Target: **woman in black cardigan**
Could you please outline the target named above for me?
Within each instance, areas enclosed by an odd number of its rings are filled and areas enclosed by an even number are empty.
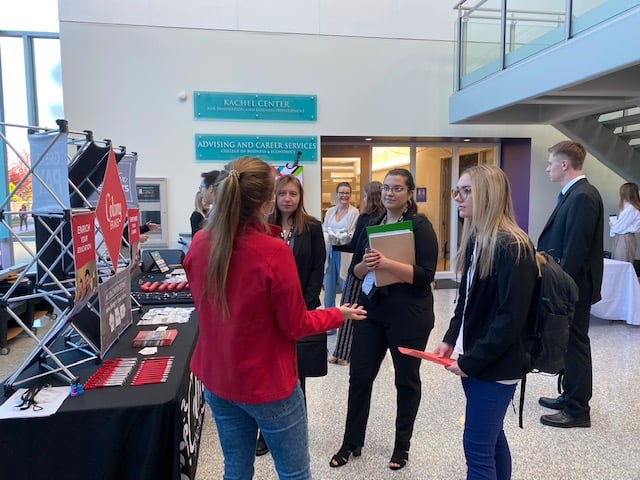
[[[462,274],[457,307],[443,341],[435,351],[439,356],[450,357],[454,353],[458,354],[457,360],[446,369],[460,376],[467,401],[463,441],[467,465],[467,480],[484,478],[507,480],[511,478],[511,457],[503,426],[504,416],[524,370],[524,343],[529,315],[538,273],[532,242],[524,231],[519,228],[515,220],[508,179],[502,170],[493,165],[481,165],[467,169],[461,176],[452,194],[458,205],[459,215],[464,221],[461,243],[456,259],[458,269]]]
[[[294,175],[283,175],[277,179],[275,188],[276,204],[274,211],[270,216],[269,223],[280,227],[280,237],[289,244],[295,259],[303,296],[308,310],[313,310],[319,307],[321,303],[319,297],[323,282],[326,251],[321,222],[307,213],[304,207],[303,199],[304,191],[301,183]],[[297,351],[298,374],[302,390],[305,395],[306,378],[325,376],[327,372],[327,334],[323,333],[298,339],[296,343]],[[268,451],[267,446],[261,444],[265,441],[260,437],[256,454],[262,454]]]
[[[408,220],[412,220],[415,249],[415,263],[411,265],[391,260],[375,249],[368,248],[368,235],[359,236],[352,263],[352,273],[363,281],[359,300],[368,312],[365,320],[355,325],[352,344],[348,404],[345,432],[341,449],[331,458],[330,467],[339,467],[347,463],[351,454],[358,457],[364,444],[373,384],[386,353],[390,352],[394,367],[397,393],[397,406],[394,448],[388,466],[395,471],[406,466],[414,424],[421,398],[420,360],[399,353],[398,346],[424,350],[434,323],[433,300],[431,285],[434,279],[438,254],[437,239],[433,227],[426,217],[417,213],[417,207],[412,197],[416,186],[411,173],[405,169],[393,169],[386,174],[382,187],[382,196],[385,212],[374,220],[372,224],[390,223]],[[378,288],[374,284],[374,271],[385,271],[393,274],[401,282]]]

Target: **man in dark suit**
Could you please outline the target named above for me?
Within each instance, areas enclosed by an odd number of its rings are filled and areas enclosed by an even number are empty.
[[[575,281],[579,289],[579,296],[570,330],[570,336],[565,359],[565,374],[562,385],[563,393],[557,398],[540,397],[539,402],[544,407],[559,410],[558,414],[542,415],[541,420],[543,424],[555,427],[591,427],[589,401],[592,395],[592,368],[590,342],[588,334],[591,304],[599,302],[603,270],[603,205],[601,197],[596,188],[588,182],[582,172],[586,151],[581,144],[571,141],[563,141],[551,147],[546,170],[551,181],[560,183],[563,187],[558,202],[538,240],[538,249],[549,253]]]

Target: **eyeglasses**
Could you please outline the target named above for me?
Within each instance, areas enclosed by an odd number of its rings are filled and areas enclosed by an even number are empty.
[[[391,191],[394,193],[400,193],[404,191],[407,187],[401,186],[391,186],[384,184],[381,186],[382,191],[387,192]]]
[[[451,193],[454,200],[459,196],[462,201],[466,200],[467,198],[471,193],[471,187],[469,186],[464,186],[464,187],[452,189]]]
[[[350,196],[351,194],[351,192],[337,192],[338,195],[346,196]]]

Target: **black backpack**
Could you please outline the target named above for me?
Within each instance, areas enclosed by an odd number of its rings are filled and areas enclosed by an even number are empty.
[[[564,359],[569,337],[569,330],[578,297],[578,287],[570,275],[566,273],[553,257],[545,252],[537,252],[536,257],[539,273],[527,327],[527,336],[525,342],[525,362],[521,388],[520,407],[520,425],[522,429],[522,411],[526,381],[526,373],[537,372],[559,375],[558,381],[559,391],[564,364]]]

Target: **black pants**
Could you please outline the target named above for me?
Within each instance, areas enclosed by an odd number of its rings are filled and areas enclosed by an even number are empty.
[[[363,321],[355,322],[351,355],[348,407],[343,445],[355,447],[364,445],[367,421],[368,421],[373,384],[387,350],[391,352],[395,373],[395,384],[397,393],[396,431],[394,448],[408,451],[421,398],[420,360],[400,353],[397,347],[402,346],[424,350],[433,324],[433,309],[423,310],[420,316],[402,314],[407,305],[395,304],[395,312],[377,311],[374,318],[371,309],[369,318]]]
[[[592,396],[592,363],[590,341],[588,334],[590,317],[590,305],[577,305],[573,320],[570,327],[570,335],[565,360],[565,375],[563,379],[563,394],[568,402],[565,412],[573,416],[579,416],[590,413],[589,402]]]

